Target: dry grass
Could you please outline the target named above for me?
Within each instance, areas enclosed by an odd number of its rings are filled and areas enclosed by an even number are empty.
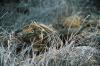
[[[12,34],[6,35],[8,36],[6,44],[7,44],[7,47],[5,47],[3,46],[4,42],[1,41],[0,52],[0,58],[1,58],[0,62],[1,66],[33,66],[52,66],[50,65],[57,66],[98,66],[100,64],[99,61],[100,60],[99,55],[100,55],[99,48],[99,43],[98,45],[99,39],[97,35],[98,34],[95,30],[95,32],[87,31],[83,30],[80,34],[74,35],[72,32],[72,35],[69,40],[65,39],[64,38],[65,42],[63,44],[63,40],[60,37],[59,30],[55,32],[54,27],[53,29],[43,24],[38,23],[34,22],[36,23],[32,23],[23,28],[23,30],[17,33],[16,37]],[[27,39],[35,40],[33,41],[29,41],[29,43],[25,42]],[[67,28],[66,28],[62,34],[62,35],[66,34]],[[16,50],[16,49],[21,48],[21,51],[17,53]],[[39,51],[40,52],[37,56],[35,52],[35,51]],[[57,46],[60,44],[61,47],[57,49]],[[71,29],[74,27],[71,27],[67,29]],[[32,34],[32,33],[36,35],[31,35],[30,34],[30,33]],[[21,41],[18,37],[22,38]],[[25,33],[27,35],[26,37],[25,38]],[[41,37],[40,39],[38,38],[37,37]],[[30,44],[29,47],[27,44]],[[42,50],[46,50],[47,51],[42,51]],[[31,36],[27,37],[28,35],[29,35]],[[31,39],[31,37],[35,37],[33,38]],[[77,21],[77,18],[76,20],[73,21]],[[98,41],[96,40],[97,38],[98,40]],[[46,45],[50,44],[49,45],[49,46]],[[63,45],[63,46],[61,45],[62,43]],[[23,37],[24,35],[24,38],[21,37]],[[19,46],[22,45],[21,47]],[[42,49],[45,48],[47,49]],[[73,23],[72,25],[74,25]],[[63,37],[65,37],[64,35]],[[38,39],[34,39],[36,38]],[[36,40],[36,42],[34,41]],[[36,34],[35,33],[36,31]],[[25,46],[26,45],[26,48]]]
[[[77,0],[43,0],[43,3],[42,2],[42,0],[38,0],[41,1],[41,2],[36,2],[39,3],[34,6],[36,7],[32,6],[31,0],[29,0],[29,3],[25,3],[23,2],[19,4],[14,6],[14,7],[18,6],[24,8],[25,6],[26,10],[28,8],[30,13],[25,14],[24,12],[20,13],[16,13],[16,8],[11,7],[7,6],[7,8],[3,8],[2,12],[1,10],[0,13],[0,23],[2,24],[0,28],[0,66],[100,66],[100,30],[99,19],[91,13],[92,14],[88,16],[83,18],[81,14],[76,14],[81,11],[80,8],[83,10],[78,2],[80,2],[79,0],[75,1]],[[54,21],[58,22],[56,23],[51,24],[51,26],[41,23],[40,23],[41,22],[56,22]],[[58,20],[57,17],[60,17],[59,16],[64,18],[62,20],[62,18]],[[34,20],[37,21],[37,22],[35,22],[29,23]],[[27,26],[23,26],[24,23]],[[82,1],[82,5],[84,5],[83,3]],[[82,15],[83,13],[83,11],[82,10]],[[39,23],[38,22],[39,20],[40,22]]]

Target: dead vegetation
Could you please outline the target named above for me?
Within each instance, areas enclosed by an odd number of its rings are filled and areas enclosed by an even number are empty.
[[[32,46],[32,50],[37,54],[39,53],[43,53],[48,50],[48,48],[52,46],[52,47],[56,47],[57,49],[61,47],[63,44],[63,43],[59,37],[57,33],[54,29],[47,26],[46,25],[34,22],[33,22],[30,24],[25,26],[18,30],[14,32],[13,32],[11,36],[13,36],[11,37],[18,40],[17,41],[20,41],[16,44],[21,45],[23,46],[21,47],[26,46],[27,47],[28,46]],[[18,46],[17,52],[21,51],[19,49],[22,47],[19,48]],[[55,42],[55,45],[54,45],[50,42]],[[12,41],[16,41],[16,40],[14,40]],[[57,40],[57,44],[56,42]]]
[[[77,44],[78,46],[78,42],[79,44],[81,39],[85,39],[86,33],[87,35],[90,31],[90,33],[92,32],[92,28],[91,28],[92,26],[96,27],[96,25],[99,25],[95,22],[97,24],[93,24],[94,22],[95,21],[88,20],[88,23],[87,21],[83,21],[85,20],[81,17],[76,15],[68,17],[67,17],[63,20],[62,21],[64,22],[56,23],[52,24],[51,28],[49,25],[40,24],[42,23],[33,22],[30,24],[26,25],[23,27],[11,33],[11,35],[10,39],[7,40],[7,39],[3,41],[7,44],[8,41],[12,42],[16,42],[17,48],[16,47],[16,52],[20,52],[23,46],[25,47],[23,48],[29,47],[27,46],[32,46],[32,51],[36,52],[36,54],[43,53],[48,50],[48,48],[52,47],[56,47],[56,49],[58,49],[64,46],[66,41],[70,41],[69,42],[73,40],[75,40],[75,41]],[[55,45],[51,43],[54,42],[55,44]],[[98,31],[97,32],[98,34]]]
[[[84,20],[82,17],[74,15],[75,16],[66,17],[63,22],[57,23],[52,24],[51,26],[36,22],[33,22],[27,25],[26,25],[19,29],[10,33],[6,38],[1,32],[0,37],[0,41],[4,43],[1,43],[6,45],[4,46],[6,49],[7,50],[12,50],[12,54],[20,55],[20,54],[24,56],[25,57],[29,56],[29,58],[31,58],[33,62],[31,63],[35,63],[35,62],[39,64],[39,61],[41,64],[41,61],[46,62],[44,61],[49,59],[47,57],[51,56],[50,57],[50,61],[52,58],[54,62],[58,64],[60,64],[57,62],[62,60],[58,60],[64,57],[63,55],[65,55],[67,60],[68,60],[72,61],[73,63],[76,62],[71,60],[71,59],[76,60],[72,57],[77,57],[74,53],[78,54],[77,53],[77,52],[81,54],[81,52],[85,52],[84,49],[87,51],[92,52],[94,54],[90,59],[92,60],[88,60],[89,64],[96,64],[99,61],[97,61],[94,56],[96,51],[97,52],[99,48],[100,42],[99,25],[97,20],[97,22],[89,20]],[[86,55],[89,57],[91,53],[90,53]],[[19,63],[24,65],[26,64],[24,63]],[[51,63],[53,62],[49,61],[47,61]],[[86,57],[82,56],[83,57],[86,59]],[[94,52],[92,51],[97,50]],[[13,48],[14,45],[14,50]],[[61,56],[61,58],[60,57],[58,56]],[[63,60],[64,61],[65,63],[65,60]],[[78,60],[77,63],[79,62]],[[68,57],[67,55],[68,53]],[[78,59],[80,58],[76,58]],[[18,58],[17,60],[19,60]],[[83,63],[85,63],[84,61]],[[97,24],[94,24],[95,23]],[[87,66],[88,64],[86,65]]]

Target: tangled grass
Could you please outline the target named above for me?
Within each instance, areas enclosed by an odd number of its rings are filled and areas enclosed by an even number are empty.
[[[60,38],[58,33],[56,36],[52,34],[48,34],[49,38],[48,37],[49,43],[50,44],[52,45],[48,47],[48,51],[44,51],[44,53],[41,53],[38,55],[35,54],[34,51],[31,52],[32,51],[30,50],[34,50],[32,46],[32,45],[25,47],[23,46],[20,52],[18,54],[16,50],[16,49],[18,41],[18,38],[17,40],[13,39],[12,34],[13,33],[9,33],[9,34],[6,32],[2,34],[1,33],[0,52],[0,66],[99,66],[100,64],[99,59],[100,61],[100,50],[99,52],[100,48],[99,44],[100,42],[100,36],[98,32],[99,28],[98,30],[93,32],[89,31],[82,30],[84,31],[81,34],[77,35],[75,35],[72,33],[73,36],[70,37],[70,40],[65,40],[64,44],[62,45],[64,46],[58,49],[54,46],[60,43],[56,40]],[[46,30],[49,29],[44,25],[43,24],[41,28],[43,27],[44,28],[43,26],[45,26]],[[3,38],[6,38],[6,41],[4,41],[5,39]],[[31,57],[30,56],[30,51],[31,53]],[[63,42],[62,40],[59,41]],[[96,26],[95,29],[97,29]],[[65,29],[64,31],[66,32]],[[37,23],[36,25],[38,25]],[[41,30],[43,29],[39,29]],[[65,37],[64,35],[63,37]],[[24,44],[23,42],[22,44]],[[91,30],[91,27],[90,28]],[[58,32],[59,34],[59,31]],[[54,38],[51,38],[52,37]]]
[[[40,1],[33,5],[32,6],[31,0],[28,1],[30,2],[26,3],[22,2],[20,4],[16,5],[10,7],[8,6],[1,8],[0,15],[0,54],[0,66],[100,66],[100,26],[99,19],[95,18],[97,17],[93,15],[93,18],[92,15],[94,13],[89,14],[90,15],[91,17],[90,19],[88,18],[90,16],[84,15],[88,17],[82,19],[82,25],[80,25],[80,18],[78,16],[81,15],[81,13],[80,15],[81,9],[84,10],[83,8],[79,7],[81,3],[77,3],[82,1],[78,0],[76,1],[74,0],[69,0],[71,1],[65,0],[44,0],[42,3],[42,0],[38,0]],[[27,24],[29,24],[31,20],[34,21],[32,20],[43,22],[59,22],[56,24],[52,24],[53,29],[47,25],[42,24],[38,23],[37,25],[43,28],[39,28],[39,32],[40,31],[46,27],[46,32],[44,31],[44,34],[41,35],[48,34],[45,36],[49,38],[46,39],[47,42],[43,44],[50,44],[50,46],[48,48],[46,45],[46,49],[48,49],[37,55],[36,54],[33,50],[33,45],[31,45],[25,46],[28,43],[20,42],[18,38],[12,37],[14,32],[18,29],[22,28],[23,24],[29,23]],[[28,8],[30,13],[25,14],[25,11],[18,13],[16,11],[17,6],[23,8],[21,9],[25,8],[25,10]],[[59,42],[63,42],[63,46],[57,49],[56,46],[59,45]],[[21,46],[21,50],[22,51],[18,52],[16,50],[19,46],[19,50],[20,48],[19,44],[24,45],[24,46]],[[34,44],[37,42],[31,41],[30,43]],[[64,16],[65,21],[60,19]],[[24,34],[19,33],[19,37],[20,37]],[[71,24],[76,26],[74,26],[68,25],[71,23],[69,22],[73,22]],[[51,32],[47,32],[48,31],[47,29],[50,29]],[[39,33],[35,33],[40,35],[42,34],[37,31]],[[26,30],[24,31],[29,31],[30,33],[30,30]],[[75,13],[76,17],[72,15],[74,15]],[[74,28],[77,26],[77,27],[75,30]],[[53,31],[56,33],[51,33]],[[69,19],[68,16],[71,16]],[[87,15],[89,13],[86,12]],[[77,13],[79,15],[77,16]],[[64,21],[64,23],[61,22]],[[83,11],[81,12],[84,13]],[[82,5],[84,5],[83,3]],[[15,6],[16,8],[14,8]],[[86,29],[83,29],[84,28]],[[55,29],[57,30],[54,30]]]

